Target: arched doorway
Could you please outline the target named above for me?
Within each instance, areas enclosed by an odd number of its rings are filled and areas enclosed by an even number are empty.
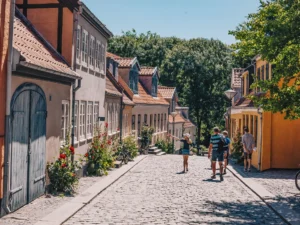
[[[9,203],[11,211],[13,211],[32,201],[43,194],[45,189],[45,177],[46,155],[46,115],[47,117],[46,100],[45,95],[42,89],[36,85],[31,83],[25,83],[18,87],[12,98],[11,105],[11,142],[10,187]]]

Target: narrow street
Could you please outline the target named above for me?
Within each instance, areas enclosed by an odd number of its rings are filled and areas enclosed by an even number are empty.
[[[98,196],[89,204],[64,223],[65,225],[82,224],[131,224],[236,224],[286,224],[255,195],[229,172],[225,176],[224,182],[219,182],[219,179],[215,180],[210,180],[211,171],[209,168],[210,163],[208,159],[204,157],[190,157],[189,166],[190,171],[186,174],[176,174],[182,170],[182,161],[180,156],[167,155],[162,157],[155,157],[149,156]]]

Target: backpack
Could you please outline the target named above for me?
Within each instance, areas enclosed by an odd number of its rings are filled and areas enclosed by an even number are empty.
[[[224,138],[222,138],[224,137],[220,135],[220,140],[218,144],[218,151],[217,149],[218,153],[221,153],[224,149],[225,144],[226,146],[226,142]]]

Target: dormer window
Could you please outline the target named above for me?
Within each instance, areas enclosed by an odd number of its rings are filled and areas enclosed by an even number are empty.
[[[139,72],[137,67],[136,65],[130,70],[129,79],[129,85],[134,94],[138,94],[138,80]]]
[[[153,97],[157,97],[157,93],[158,85],[157,75],[155,73],[152,78],[152,85],[151,94]]]

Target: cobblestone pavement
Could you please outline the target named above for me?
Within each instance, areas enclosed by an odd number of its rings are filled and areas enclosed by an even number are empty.
[[[256,172],[246,173],[242,172],[242,166],[233,165],[236,169],[242,176],[251,178],[262,185],[270,192],[276,196],[276,200],[288,203],[291,208],[295,211],[300,214],[300,191],[296,188],[295,183],[295,175],[298,170],[270,170],[262,172]]]
[[[56,209],[61,206],[65,203],[73,199],[77,195],[85,190],[96,182],[102,178],[96,177],[84,177],[80,179],[75,195],[67,197],[53,196],[50,198],[43,196],[39,198],[27,205],[23,207],[15,212],[4,217],[0,219],[0,225],[29,225],[33,224]]]
[[[213,181],[209,179],[211,172],[209,169],[209,162],[207,158],[194,156],[189,158],[190,170],[187,174],[179,174],[175,173],[182,170],[182,158],[179,156],[168,155],[160,157],[150,156],[125,175],[114,184],[99,195],[89,204],[68,220],[64,225],[97,224],[110,225],[120,224],[124,225],[128,224],[132,225],[137,224],[235,224],[239,225],[246,224],[273,224],[279,225],[285,223],[254,194],[229,173],[225,177],[225,181],[220,183],[218,179]]]

